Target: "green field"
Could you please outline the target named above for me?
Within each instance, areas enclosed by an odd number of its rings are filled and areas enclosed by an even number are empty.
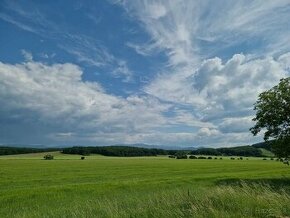
[[[22,155],[0,156],[0,217],[111,217],[285,217],[290,216],[290,167],[276,161],[253,158],[241,160],[232,160],[228,157],[224,157],[223,160],[178,160],[165,157],[135,157],[131,158],[107,157],[96,155],[89,156],[84,160],[80,160],[80,155],[64,155],[54,151],[55,160],[42,160],[43,154],[28,154]]]

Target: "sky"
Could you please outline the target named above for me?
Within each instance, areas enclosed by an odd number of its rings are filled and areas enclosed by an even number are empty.
[[[76,0],[48,1],[0,0],[0,144],[42,145],[47,146],[133,144],[138,143],[172,146],[191,146],[224,147],[249,144],[262,141],[262,135],[253,137],[248,129],[254,125],[252,119],[255,113],[252,107],[259,94],[277,84],[281,78],[290,77],[290,0],[284,0],[194,0],[122,0],[84,1]]]

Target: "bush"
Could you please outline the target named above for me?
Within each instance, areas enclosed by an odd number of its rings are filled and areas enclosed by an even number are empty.
[[[220,161],[221,160],[224,158],[220,157]]]
[[[232,160],[235,160],[235,158],[233,157],[229,158]]]
[[[180,154],[176,156],[176,159],[187,159],[187,155],[185,154]]]
[[[274,158],[269,159],[272,160],[274,160]]]
[[[81,160],[84,160],[86,158],[83,156],[82,155]]]
[[[171,158],[175,158],[175,156],[174,155],[170,155],[167,157]]]
[[[208,157],[207,159],[212,159],[212,157]]]
[[[241,160],[243,160],[243,157],[238,158]]]
[[[197,159],[197,157],[193,155],[191,155],[190,154],[189,159]]]
[[[205,159],[207,158],[203,156],[199,156],[198,159]]]
[[[54,156],[50,154],[46,154],[43,158],[46,160],[53,160],[54,158]]]
[[[215,157],[214,160],[215,158],[215,160],[219,158]]]

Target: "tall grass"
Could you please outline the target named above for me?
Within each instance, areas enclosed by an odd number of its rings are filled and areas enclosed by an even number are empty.
[[[269,186],[264,184],[259,184],[249,185],[243,182],[242,185],[219,186],[210,188],[184,189],[180,189],[173,191],[166,191],[154,194],[147,194],[142,196],[138,193],[123,194],[122,196],[110,196],[99,199],[99,198],[82,201],[71,199],[71,203],[65,207],[61,203],[52,210],[42,207],[40,211],[35,204],[33,211],[25,210],[19,213],[12,211],[9,217],[25,217],[29,218],[38,217],[106,217],[158,217],[162,218],[179,217],[220,217],[224,218],[231,217],[259,217],[263,218],[268,217],[286,217],[290,215],[290,197],[289,193],[282,189],[276,190]]]
[[[148,196],[141,198],[140,197],[124,200],[119,199],[115,200],[106,199],[105,201],[93,201],[87,202],[88,209],[90,217],[96,214],[105,217],[224,217],[275,217],[285,217],[290,215],[290,195],[282,189],[278,190],[274,190],[269,186],[260,184],[252,185],[248,185],[245,183],[240,186],[223,186],[207,189],[185,190],[181,190],[173,192],[165,192],[160,194]],[[92,205],[96,205],[94,209],[92,209]],[[81,212],[76,216],[82,216]]]

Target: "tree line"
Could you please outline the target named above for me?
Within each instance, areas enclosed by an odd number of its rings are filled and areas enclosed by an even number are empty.
[[[222,156],[245,156],[262,157],[264,156],[261,150],[261,149],[258,148],[253,146],[239,146],[237,147],[215,148],[202,148],[192,151],[191,154],[196,155],[203,155]]]
[[[125,157],[144,156],[151,156],[164,155],[168,155],[175,154],[177,151],[151,148],[145,148],[126,146],[106,146],[92,147],[88,147],[74,146],[76,147],[64,148],[61,153],[68,154],[77,154],[81,155],[100,154],[106,156],[118,156]]]
[[[0,146],[0,155],[8,155],[21,154],[34,153],[47,152],[60,150],[61,149],[53,148],[36,148],[20,147],[16,147]]]

